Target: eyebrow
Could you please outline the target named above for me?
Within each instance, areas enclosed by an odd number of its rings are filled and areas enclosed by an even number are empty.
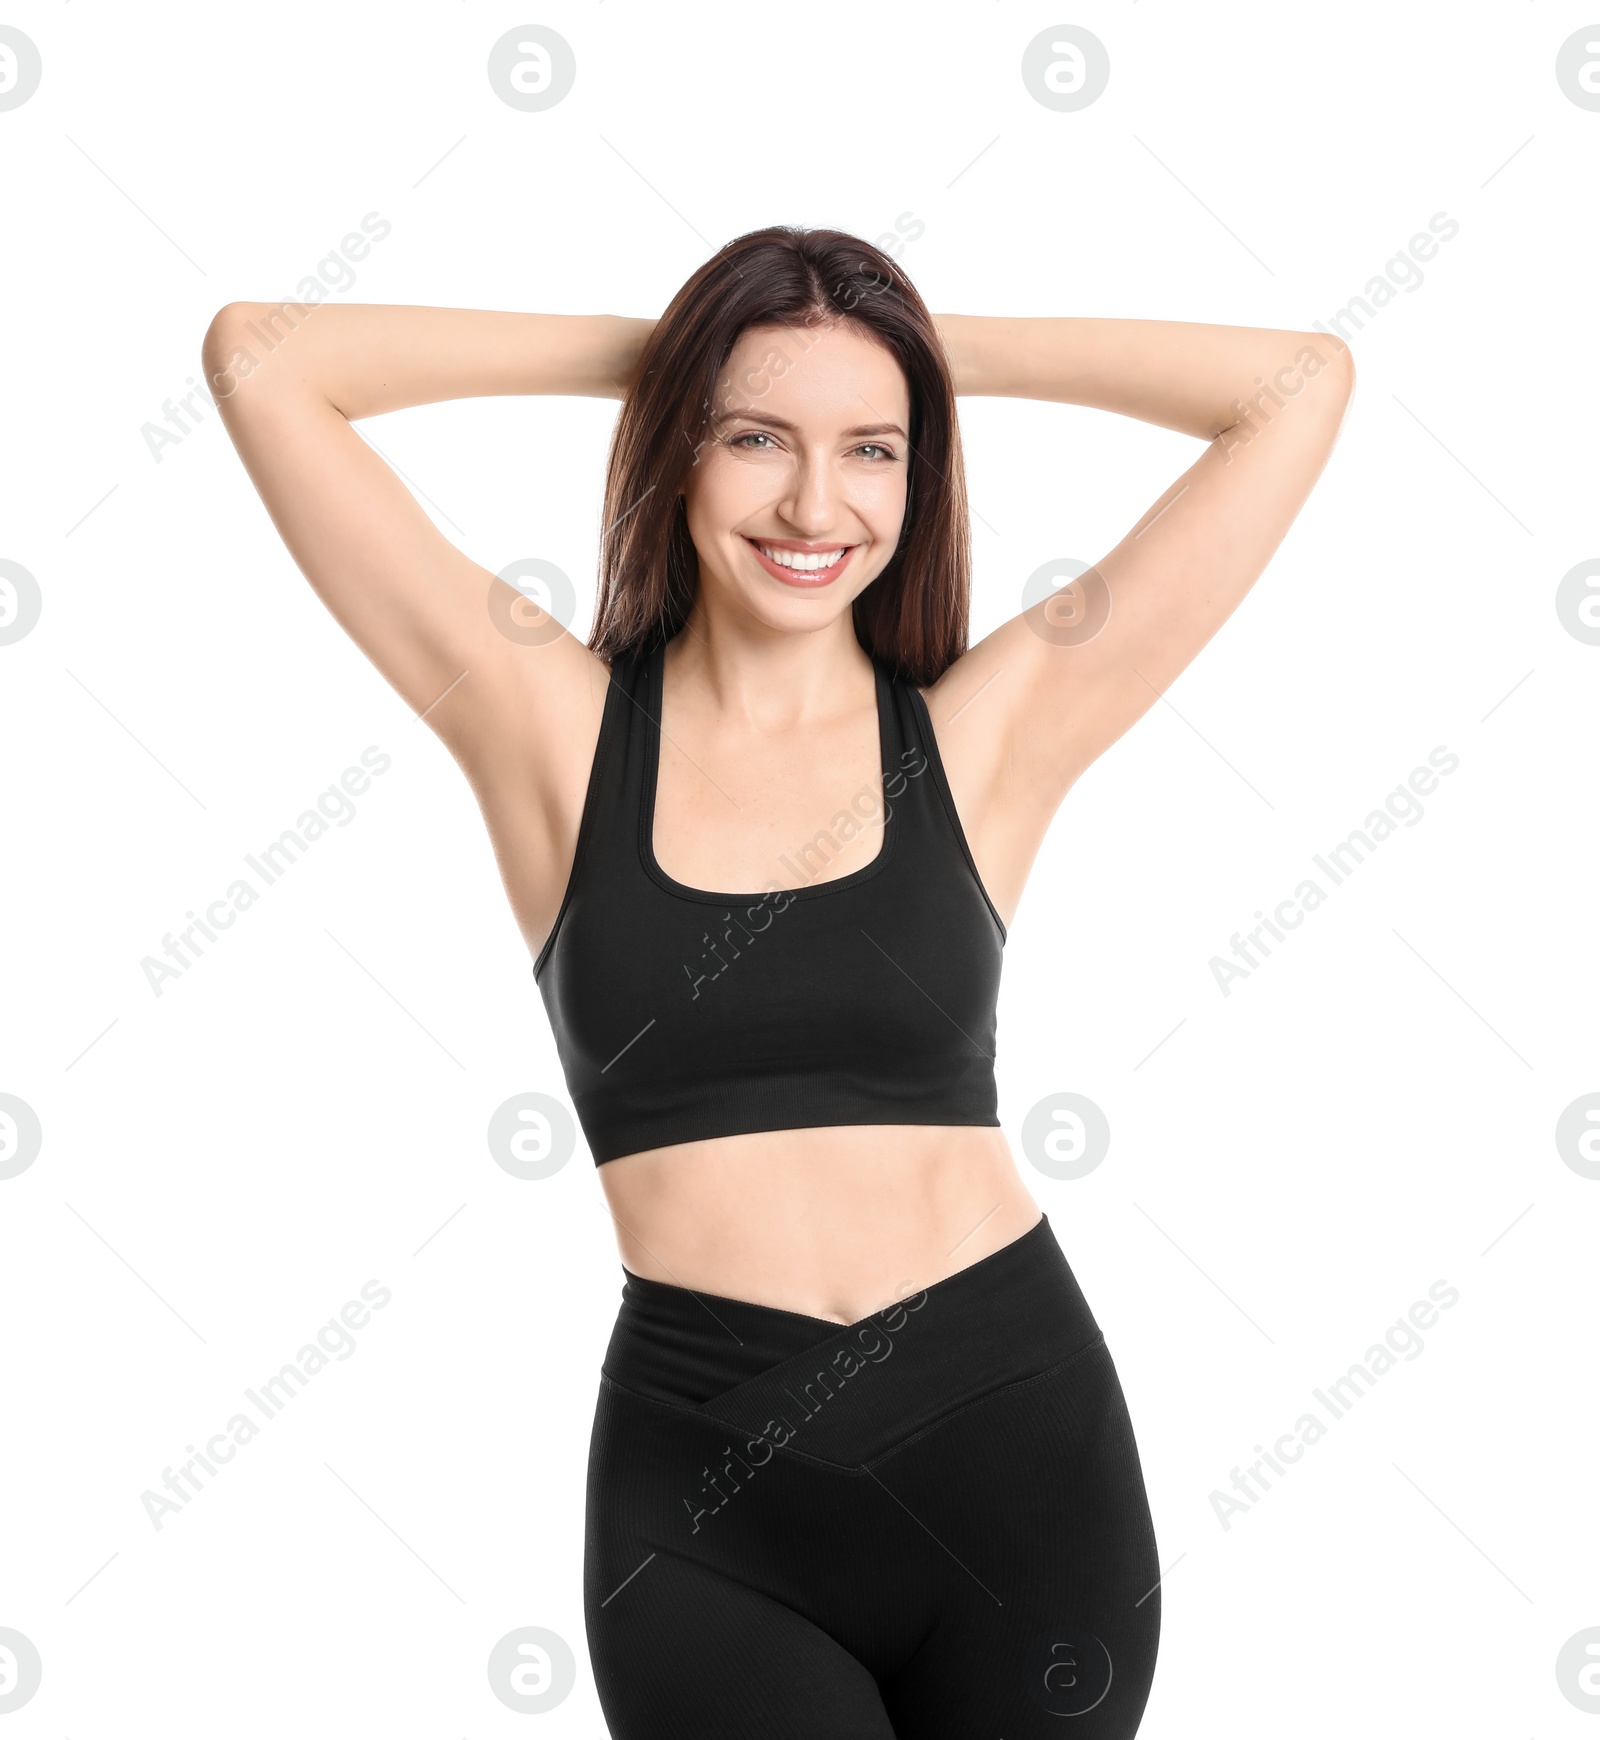
[[[786,419],[771,413],[738,411],[726,412],[725,421],[749,421],[792,433],[798,432],[798,426]],[[878,423],[869,425],[859,425],[841,432],[848,437],[862,437],[894,433],[907,440],[905,429],[895,423]]]

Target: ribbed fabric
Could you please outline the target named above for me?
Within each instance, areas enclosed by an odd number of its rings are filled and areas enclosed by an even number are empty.
[[[1131,1423],[1110,1353],[1046,1219],[1019,1240],[920,1293],[848,1326],[629,1277],[604,1365],[588,1467],[585,1603],[591,1658],[612,1740],[963,1740],[1060,1735],[1125,1740],[1137,1730],[1154,1672],[1160,1613],[1156,1544]]]
[[[665,642],[643,654],[614,661],[572,869],[553,931],[533,965],[571,1097],[596,1164],[650,1148],[765,1130],[864,1124],[999,1125],[993,1060],[1005,930],[978,876],[952,799],[925,703],[917,688],[874,659],[883,790],[848,796],[808,842],[797,842],[777,876],[792,884],[775,892],[722,893],[680,885],[663,871],[652,851]],[[878,853],[850,875],[815,881],[840,845],[875,822],[881,804],[885,820]]]

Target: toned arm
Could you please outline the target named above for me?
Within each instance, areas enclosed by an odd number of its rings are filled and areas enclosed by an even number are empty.
[[[586,395],[618,398],[652,322],[608,316],[573,316],[341,304],[316,307],[235,302],[219,310],[205,336],[201,357],[224,423],[289,553],[336,619],[413,710],[423,716],[469,776],[504,860],[512,833],[522,888],[543,891],[520,902],[525,931],[553,916],[575,835],[607,681],[606,669],[581,641],[554,624],[531,645],[502,633],[495,623],[528,606],[514,590],[460,551],[437,529],[401,480],[350,425],[361,418],[438,400],[502,394]]]
[[[1355,364],[1343,341],[1322,333],[1137,320],[940,316],[959,393],[1057,400],[1114,411],[1198,437],[1208,446],[1117,545],[1076,583],[1003,623],[946,671],[927,696],[956,793],[979,866],[1004,917],[1013,911],[1049,822],[1077,777],[1151,707],[1234,611],[1266,566],[1328,461],[1353,389]]]

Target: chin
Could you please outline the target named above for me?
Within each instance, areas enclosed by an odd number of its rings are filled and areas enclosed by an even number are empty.
[[[817,595],[798,595],[792,598],[775,597],[768,592],[752,596],[746,595],[742,601],[746,610],[768,627],[779,632],[813,632],[829,625],[843,614],[848,614],[853,597],[834,598]]]

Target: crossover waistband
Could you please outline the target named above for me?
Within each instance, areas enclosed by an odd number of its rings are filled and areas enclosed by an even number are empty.
[[[851,1325],[829,1326],[825,1320],[680,1288],[627,1273],[619,1312],[602,1367],[605,1378],[624,1389],[822,1459],[858,1465],[972,1400],[1056,1366],[1098,1341],[1101,1331],[1044,1214],[1027,1233],[968,1267]]]

